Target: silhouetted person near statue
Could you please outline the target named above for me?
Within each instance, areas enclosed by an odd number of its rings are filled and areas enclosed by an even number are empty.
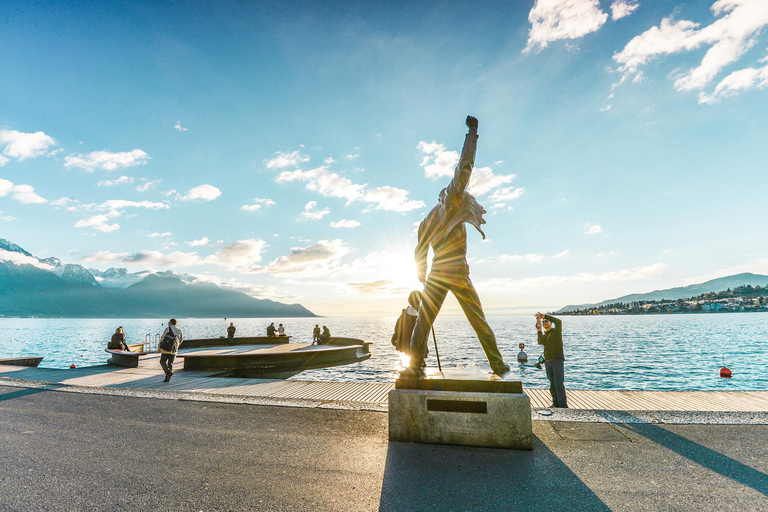
[[[466,191],[473,168],[477,141],[478,119],[468,115],[466,122],[468,129],[460,159],[451,182],[440,194],[438,205],[433,208],[419,226],[417,247],[415,253],[419,280],[425,285],[417,322],[411,337],[410,364],[400,375],[405,378],[420,378],[424,376],[424,359],[426,355],[428,333],[449,291],[454,294],[477,335],[492,369],[495,374],[502,375],[510,371],[498,349],[495,336],[486,319],[477,293],[469,277],[469,269],[466,258],[467,238],[465,223],[471,224],[486,238],[480,226],[486,222],[481,216],[486,212],[473,196]],[[434,253],[430,274],[426,276],[428,252],[431,245]]]
[[[410,351],[410,341],[418,316],[418,310],[423,294],[419,291],[414,291],[409,294],[408,300],[409,306],[402,310],[401,314],[396,323],[393,335],[391,339],[392,344],[398,352],[408,355]]]
[[[559,408],[567,408],[567,401],[564,383],[564,356],[562,334],[562,321],[552,316],[538,313],[536,315],[537,322],[536,327],[538,332],[537,336],[539,344],[544,346],[544,353],[546,373],[550,384],[550,391],[552,398],[552,407]]]
[[[313,330],[313,339],[312,344],[318,343],[320,339],[321,335],[321,330],[318,324],[317,323],[315,327]]]

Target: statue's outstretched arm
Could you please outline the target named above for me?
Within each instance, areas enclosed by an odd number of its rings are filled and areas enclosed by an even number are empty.
[[[426,282],[427,260],[428,259],[429,243],[430,238],[427,233],[427,224],[430,217],[429,215],[419,226],[418,235],[418,242],[415,251],[415,258],[417,269],[417,275],[420,282]]]
[[[447,189],[447,200],[451,201],[462,197],[468,185],[474,164],[475,155],[478,136],[477,132],[478,124],[478,120],[471,116],[467,116],[466,123],[468,128],[459,162],[455,168],[454,177],[449,185]]]

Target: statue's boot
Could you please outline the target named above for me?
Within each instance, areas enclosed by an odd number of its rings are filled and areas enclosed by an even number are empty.
[[[405,369],[400,372],[400,378],[409,379],[420,379],[425,378],[425,365],[423,361],[412,361],[410,365]]]
[[[498,375],[496,376],[502,377],[511,371],[509,367],[505,364],[502,365],[494,369],[493,370],[493,374]]]

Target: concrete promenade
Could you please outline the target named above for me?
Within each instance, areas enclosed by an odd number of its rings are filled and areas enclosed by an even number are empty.
[[[387,415],[381,412],[305,407],[275,407],[185,400],[182,392],[177,399],[158,400],[114,394],[94,394],[0,385],[0,511],[355,511],[660,510],[768,510],[768,425],[666,425],[647,423],[596,423],[534,420],[535,449],[531,452],[387,442]]]

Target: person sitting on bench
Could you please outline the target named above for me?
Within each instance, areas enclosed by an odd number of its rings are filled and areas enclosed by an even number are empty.
[[[130,352],[130,348],[128,346],[125,341],[125,335],[122,327],[118,327],[115,332],[112,336],[111,340],[108,345],[108,349],[115,350],[119,350],[123,351]]]

